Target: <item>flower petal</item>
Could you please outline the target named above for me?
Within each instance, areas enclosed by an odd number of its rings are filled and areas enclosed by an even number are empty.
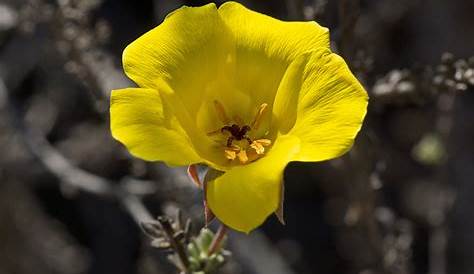
[[[128,88],[129,89],[113,90],[111,98],[110,116],[111,122],[111,130],[113,137],[125,145],[134,156],[151,161],[163,161],[171,165],[185,165],[200,162],[200,159],[194,150],[185,131],[181,127],[173,113],[164,105],[159,93],[157,90],[150,89]]]
[[[320,161],[338,157],[350,149],[356,135],[360,129],[365,115],[368,102],[368,95],[362,86],[351,72],[342,58],[328,50],[319,50],[301,55],[288,69],[277,93],[273,110],[275,121],[280,134],[289,134],[298,137],[301,142],[301,152],[292,160],[299,161]]]
[[[183,7],[168,15],[160,25],[143,35],[133,42],[123,51],[123,64],[125,73],[141,87],[159,89],[160,78],[168,83],[173,91],[177,93],[191,115],[195,115],[199,109],[203,94],[212,82],[225,77],[227,60],[230,60],[233,52],[233,40],[230,32],[218,14],[215,4],[210,4],[200,7]]]
[[[315,22],[284,22],[248,9],[236,2],[227,2],[218,8],[219,13],[235,37],[236,49],[236,70],[235,74],[236,84],[240,90],[246,91],[255,101],[256,108],[263,103],[272,103],[279,83],[288,65],[298,56],[305,52],[319,48],[329,48],[329,33],[327,28],[322,27]]]
[[[123,63],[126,74],[140,86],[159,90],[162,97],[168,104],[173,106],[173,112],[190,139],[199,156],[204,159],[207,164],[224,171],[227,161],[213,139],[206,136],[208,132],[220,129],[222,125],[215,112],[214,103],[217,99],[223,104],[230,116],[245,107],[248,96],[244,94],[238,97],[239,91],[234,90],[231,78],[235,51],[233,36],[218,14],[215,4],[210,4],[200,7],[183,7],[168,15],[162,24],[137,39],[126,48],[123,54]]]
[[[216,178],[212,178],[208,183],[207,194],[207,202],[213,213],[225,224],[233,229],[247,233],[261,224],[268,216],[276,211],[279,206],[281,195],[281,189],[284,169],[287,164],[299,150],[299,139],[291,136],[284,136],[278,139],[270,151],[262,158],[250,164],[235,167]]]

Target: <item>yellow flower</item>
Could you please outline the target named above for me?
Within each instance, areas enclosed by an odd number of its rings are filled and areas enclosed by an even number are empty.
[[[337,157],[349,150],[365,116],[368,98],[367,94],[348,68],[343,59],[330,51],[328,30],[314,22],[284,22],[250,10],[235,2],[227,2],[218,8],[213,4],[197,7],[183,7],[171,13],[159,26],[140,37],[126,48],[123,54],[124,72],[141,88],[130,88],[113,91],[111,99],[111,130],[114,137],[126,146],[134,156],[151,161],[163,161],[172,166],[202,163],[219,172],[218,176],[211,176],[207,184],[207,203],[212,211],[224,224],[238,231],[248,232],[260,225],[267,217],[278,209],[282,195],[283,170],[290,161],[321,161]]]

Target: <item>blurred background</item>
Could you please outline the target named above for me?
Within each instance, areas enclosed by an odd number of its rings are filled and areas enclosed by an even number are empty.
[[[473,274],[474,268],[474,57],[474,0],[283,0],[261,1],[240,1],[254,10],[285,20],[314,20],[330,28],[333,50],[343,56],[370,94],[369,113],[353,149],[345,157],[322,163],[291,163],[286,170],[285,227],[272,217],[259,229],[248,236],[237,233],[230,233],[228,247],[234,254],[221,273],[248,274]],[[172,10],[182,5],[202,5],[209,1],[140,0],[0,0],[0,274],[83,274],[145,274],[176,273],[163,252],[152,248],[147,237],[140,230],[136,222],[163,214],[175,214],[178,207],[193,221],[195,231],[203,225],[202,193],[188,180],[184,169],[171,169],[159,163],[147,163],[131,157],[110,135],[108,112],[110,89],[132,86],[121,71],[121,53],[126,45],[159,23]]]

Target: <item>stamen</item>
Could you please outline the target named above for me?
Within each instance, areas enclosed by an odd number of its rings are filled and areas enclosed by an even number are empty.
[[[224,124],[229,124],[230,121],[225,111],[225,109],[221,102],[217,100],[214,100],[214,106],[216,110],[216,112],[219,118],[223,123]]]
[[[248,162],[248,158],[247,154],[245,150],[240,150],[240,151],[237,155],[239,159],[239,161],[243,164],[247,163]]]
[[[234,121],[237,122],[235,123],[240,125],[244,124],[244,122],[240,116],[236,115],[232,118],[234,118]]]
[[[236,159],[237,154],[236,151],[230,149],[226,149],[224,150],[225,154],[225,157],[230,160],[232,160]]]
[[[207,133],[208,136],[213,136],[219,134],[221,134],[228,139],[225,140],[224,154],[225,158],[231,161],[238,159],[241,164],[245,164],[254,161],[263,156],[266,147],[271,145],[272,141],[268,139],[263,139],[253,140],[253,138],[248,135],[248,132],[259,128],[263,120],[269,104],[264,103],[260,105],[254,119],[250,125],[245,123],[241,117],[237,115],[232,116],[234,123],[231,123],[223,105],[220,101],[214,99],[213,103],[218,117],[224,125],[222,128]]]
[[[231,147],[227,148],[229,149],[237,152],[241,150],[241,147],[237,145],[233,144],[232,143]]]
[[[253,149],[249,149],[247,152],[248,161],[251,162],[255,161],[256,160],[262,156],[258,154]]]
[[[221,133],[221,129],[217,129],[219,130],[215,130],[207,133],[207,136],[214,136]]]
[[[259,127],[264,115],[266,110],[269,104],[263,103],[259,108],[254,120],[253,121],[251,125],[251,128],[255,130]]]
[[[272,141],[268,139],[257,139],[259,140],[255,140],[255,142],[259,142],[260,143],[264,146],[268,146],[271,145]]]
[[[257,154],[263,154],[265,150],[262,144],[258,143],[259,142],[254,141],[250,146],[254,149]]]
[[[271,145],[271,140],[265,139],[261,139],[253,141],[251,145],[249,146],[252,147],[255,151],[256,153],[260,155],[264,154],[265,150],[264,146],[265,147]]]

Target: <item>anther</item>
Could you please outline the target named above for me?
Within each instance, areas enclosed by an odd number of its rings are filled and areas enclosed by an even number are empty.
[[[225,157],[230,160],[232,160],[236,159],[237,154],[236,151],[230,149],[226,149],[224,150],[225,154]]]
[[[258,140],[253,141],[251,145],[249,146],[252,147],[255,151],[256,153],[260,155],[265,153],[265,147],[270,146],[271,144],[271,140],[265,139],[260,139]]]
[[[237,155],[237,158],[238,156],[240,162],[243,164],[244,164],[248,162],[248,158],[247,154],[245,150],[241,150]]]

